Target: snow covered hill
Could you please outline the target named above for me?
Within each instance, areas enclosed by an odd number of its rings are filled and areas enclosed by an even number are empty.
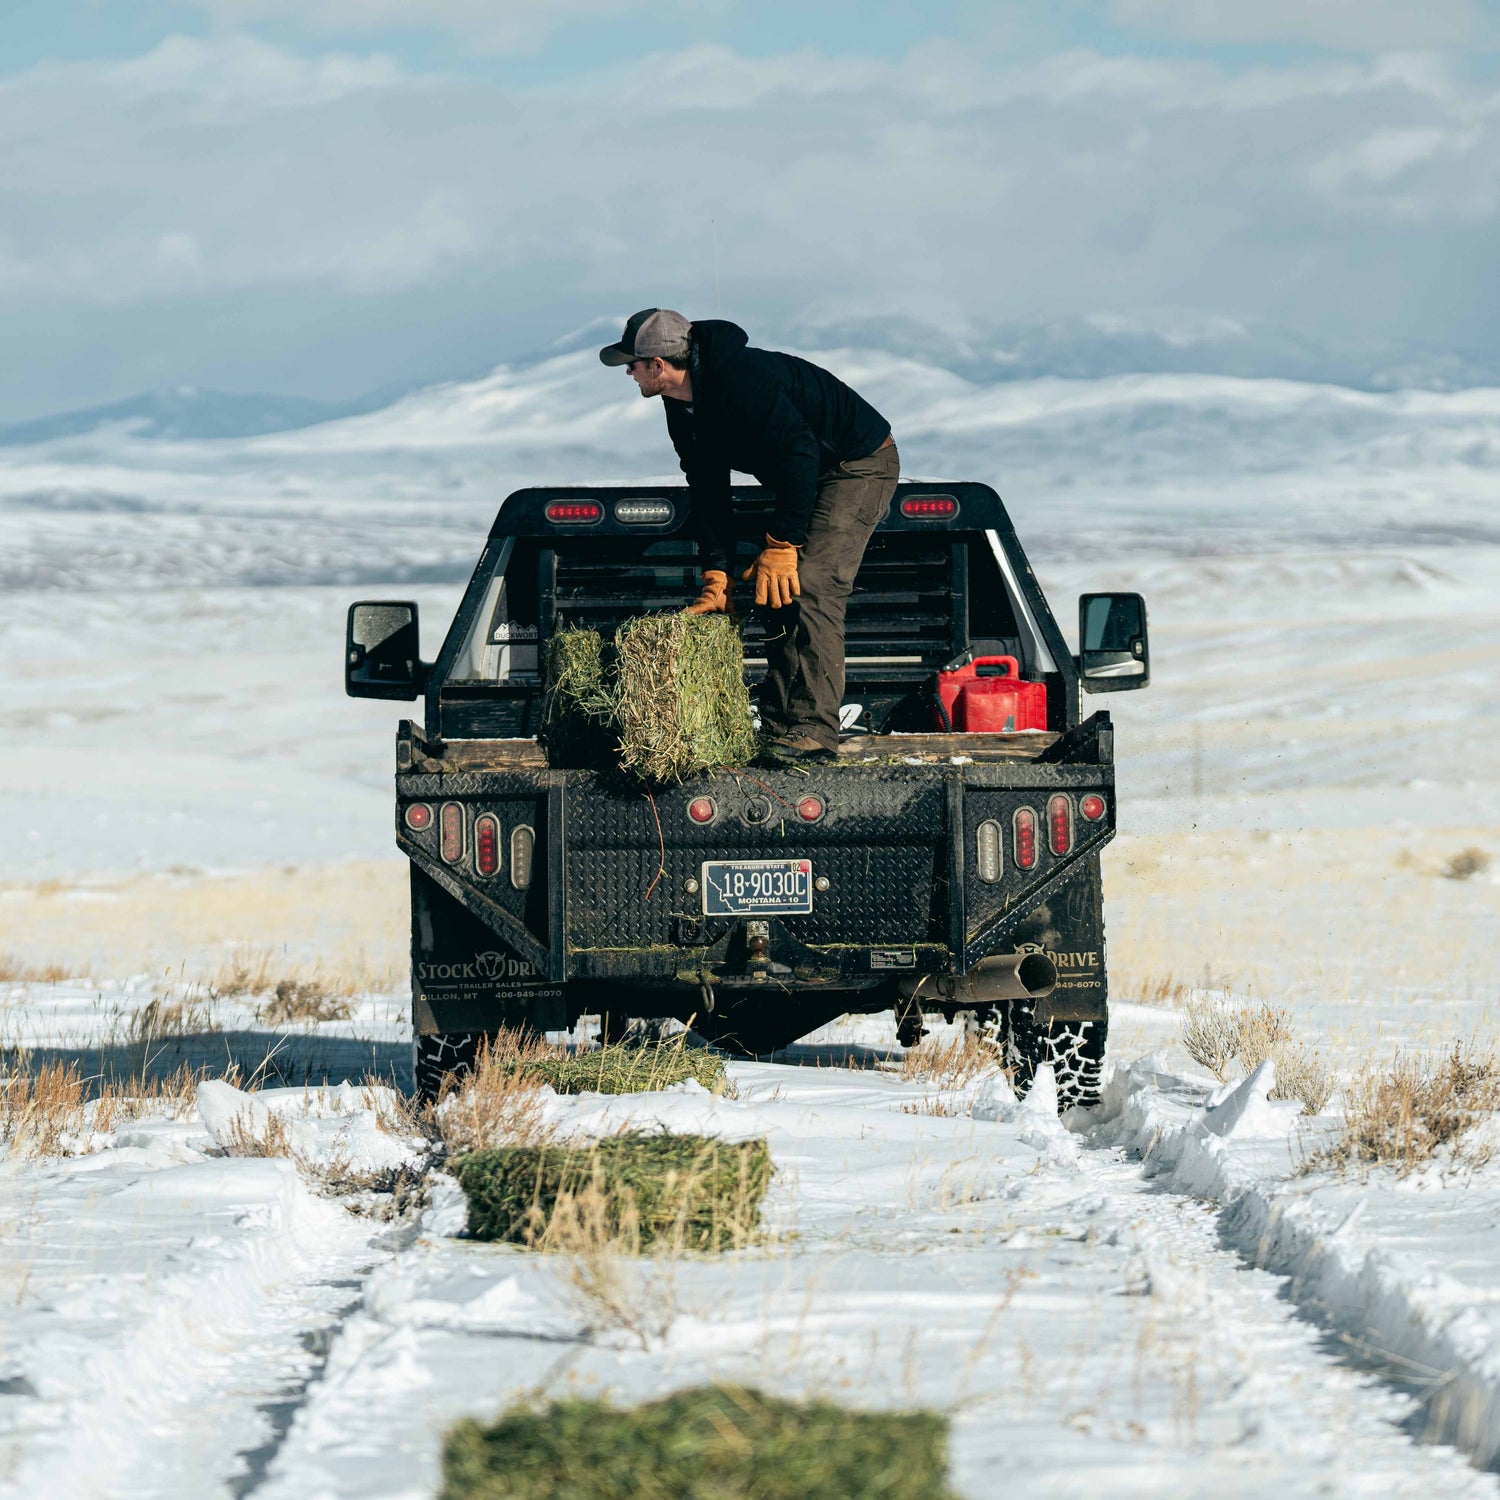
[[[529,483],[677,479],[659,410],[584,348],[525,367],[502,366],[479,380],[428,387],[367,414],[254,437],[186,441],[147,437],[126,423],[0,450],[0,583],[11,589],[91,584],[345,582],[367,579],[457,579],[465,574],[495,508],[510,490]],[[894,423],[907,476],[968,477],[996,485],[1036,553],[1207,552],[1500,540],[1492,499],[1500,468],[1500,389],[1375,392],[1292,381],[1184,374],[1118,375],[1094,379],[1043,378],[975,383],[935,363],[866,349],[807,350],[865,392]]]

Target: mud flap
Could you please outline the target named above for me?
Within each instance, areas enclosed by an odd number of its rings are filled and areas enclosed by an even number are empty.
[[[516,953],[492,930],[415,866],[411,868],[413,1030],[419,1035],[496,1030],[502,1026],[543,1030],[566,1030],[567,1020],[564,986],[548,980],[529,959]]]
[[[1073,875],[1030,913],[1017,928],[1012,945],[1014,951],[1042,951],[1053,960],[1058,972],[1057,986],[1050,996],[1035,1002],[1034,1023],[1044,1028],[1053,1021],[1096,1021],[1106,1017],[1108,996],[1100,860],[1096,854],[1080,862]]]

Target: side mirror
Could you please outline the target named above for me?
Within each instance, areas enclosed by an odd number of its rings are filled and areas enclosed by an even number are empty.
[[[1093,693],[1129,690],[1146,687],[1150,679],[1146,605],[1141,595],[1134,593],[1082,594],[1079,603],[1080,680],[1085,691]]]
[[[350,605],[346,628],[345,685],[347,696],[410,701],[416,699],[425,687],[429,667],[420,660],[418,610],[415,602],[381,602],[363,601]]]

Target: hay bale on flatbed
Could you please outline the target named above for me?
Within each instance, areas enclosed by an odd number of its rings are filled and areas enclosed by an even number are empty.
[[[743,678],[743,642],[736,623],[727,616],[678,613],[646,616],[623,623],[616,635],[617,669],[615,711],[621,767],[649,782],[675,783],[696,772],[747,763],[758,750],[748,695]]]
[[[822,1401],[784,1401],[741,1386],[716,1385],[687,1390],[623,1410],[601,1400],[577,1398],[555,1401],[543,1409],[514,1409],[489,1426],[468,1418],[450,1430],[444,1446],[442,1500],[552,1500],[634,1500],[647,1495],[682,1500],[951,1500],[947,1483],[947,1418],[932,1412],[856,1412]]]
[[[549,638],[546,653],[546,696],[543,708],[543,733],[553,765],[587,766],[598,763],[609,754],[613,739],[614,694],[605,672],[604,643],[598,631],[566,627]]]
[[[744,1244],[758,1227],[761,1206],[773,1172],[766,1141],[731,1142],[703,1136],[627,1133],[586,1143],[497,1148],[467,1153],[450,1164],[468,1199],[468,1230],[475,1238],[513,1242],[543,1249],[568,1249],[553,1224],[576,1225],[582,1202],[595,1235],[630,1251],[660,1247],[701,1251],[725,1250]]]

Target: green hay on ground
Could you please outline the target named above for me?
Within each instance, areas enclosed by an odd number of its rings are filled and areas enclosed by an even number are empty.
[[[605,677],[603,640],[595,630],[567,628],[548,638],[546,653],[547,692],[543,710],[543,731],[552,764],[580,766],[599,764],[609,756],[614,736],[612,691]]]
[[[701,1136],[629,1133],[581,1144],[506,1147],[470,1152],[450,1164],[468,1199],[468,1232],[477,1239],[506,1241],[543,1249],[574,1249],[553,1234],[553,1222],[577,1224],[581,1202],[596,1227],[592,1238],[628,1252],[658,1248],[716,1252],[741,1246],[754,1235],[773,1170],[766,1141],[730,1142]]]
[[[611,1045],[589,1052],[517,1058],[514,1071],[548,1084],[560,1095],[593,1092],[612,1094],[652,1092],[692,1079],[715,1094],[726,1091],[728,1081],[723,1060],[715,1054],[670,1042],[662,1045],[638,1047]]]
[[[739,1387],[716,1385],[689,1390],[623,1410],[596,1399],[563,1399],[541,1410],[513,1410],[489,1426],[468,1418],[451,1429],[444,1444],[442,1500],[740,1500],[952,1500],[947,1483],[947,1418],[930,1412],[855,1412],[824,1401],[790,1402]]]
[[[615,637],[618,660],[615,710],[621,767],[648,782],[674,784],[697,772],[747,763],[758,751],[748,693],[743,680],[743,643],[737,624],[727,616],[676,614],[648,615],[622,624]]]

